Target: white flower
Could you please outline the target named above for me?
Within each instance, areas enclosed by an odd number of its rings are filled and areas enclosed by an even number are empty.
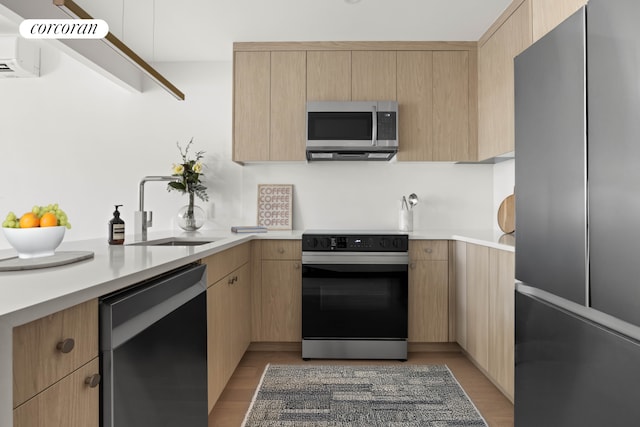
[[[201,162],[196,162],[193,167],[193,171],[196,173],[200,174],[202,171],[203,166]]]
[[[182,174],[184,170],[184,166],[181,164],[173,164],[173,174],[178,175]]]

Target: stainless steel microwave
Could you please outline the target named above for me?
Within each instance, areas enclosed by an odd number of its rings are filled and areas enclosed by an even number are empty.
[[[306,123],[307,127],[306,156],[309,161],[320,160],[389,160],[395,155],[398,149],[398,104],[394,101],[309,101],[307,105]]]

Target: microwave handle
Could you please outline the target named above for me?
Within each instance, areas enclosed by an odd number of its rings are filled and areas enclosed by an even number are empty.
[[[377,106],[373,104],[372,109],[372,146],[376,146],[377,136],[377,126],[378,128],[377,121]]]

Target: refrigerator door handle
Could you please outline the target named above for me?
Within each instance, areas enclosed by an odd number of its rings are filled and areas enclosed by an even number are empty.
[[[570,314],[591,322],[597,326],[602,327],[640,342],[640,327],[624,321],[600,311],[576,303],[527,284],[517,281],[515,287],[516,292],[542,301],[552,305]]]

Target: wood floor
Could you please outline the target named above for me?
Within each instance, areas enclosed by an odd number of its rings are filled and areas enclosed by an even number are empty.
[[[209,427],[240,427],[265,368],[268,363],[279,364],[446,364],[485,419],[490,427],[513,427],[513,406],[473,364],[461,352],[424,352],[410,353],[408,362],[388,361],[353,361],[341,360],[335,361],[319,360],[303,361],[300,356],[300,352],[274,351],[249,351],[243,357],[209,417]]]

